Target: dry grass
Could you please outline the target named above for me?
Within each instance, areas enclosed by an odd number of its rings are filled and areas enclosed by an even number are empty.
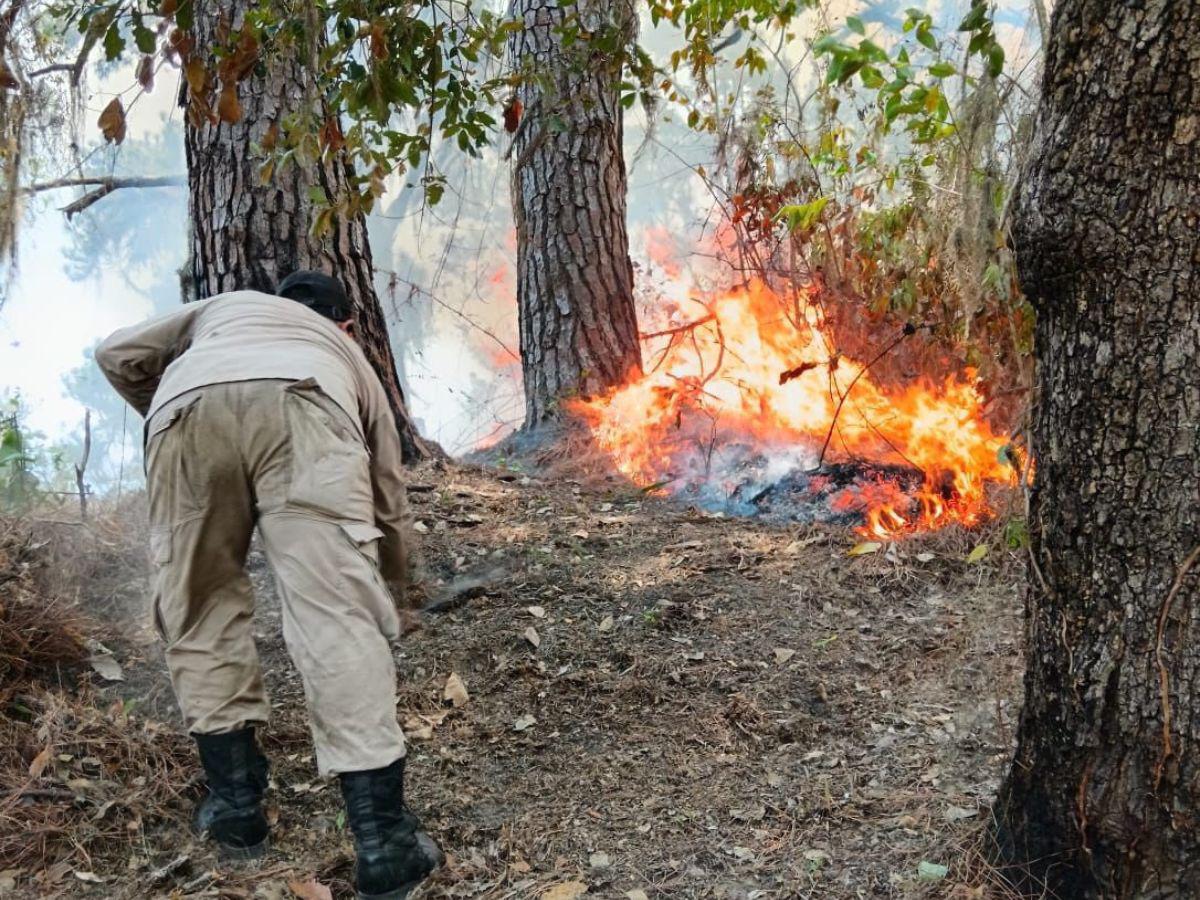
[[[16,685],[58,674],[63,667],[78,664],[86,657],[82,618],[58,597],[45,595],[38,583],[38,571],[42,562],[45,543],[36,539],[33,526],[24,521],[0,521],[0,702]]]
[[[22,518],[0,520],[0,870],[21,870],[35,877],[42,893],[76,872],[90,872],[100,860],[129,859],[150,831],[181,816],[180,795],[190,787],[186,737],[160,724],[134,716],[124,703],[100,698],[88,684],[89,640],[106,637],[108,630],[80,612],[81,594],[130,566],[131,543],[139,538],[123,525],[128,512],[109,509],[85,527]]]
[[[120,860],[136,852],[146,834],[168,822],[179,823],[185,807],[182,795],[190,790],[191,752],[186,737],[163,725],[133,717],[118,700],[107,708],[99,708],[89,690],[74,693],[35,689],[13,696],[0,717],[0,819],[0,869],[16,868],[39,873],[44,880],[52,883],[72,871],[91,871],[99,860]]]

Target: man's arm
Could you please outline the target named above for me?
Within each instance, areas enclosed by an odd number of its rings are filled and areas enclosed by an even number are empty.
[[[149,409],[163,372],[190,344],[195,319],[204,303],[189,303],[179,310],[114,332],[96,348],[95,360],[114,389],[144,417]]]
[[[375,510],[375,524],[384,533],[380,545],[380,563],[381,573],[396,599],[402,601],[409,577],[408,545],[411,538],[408,529],[408,507],[402,467],[402,450],[398,432],[383,387],[364,361],[368,387],[363,419],[365,435],[371,456],[371,473]]]

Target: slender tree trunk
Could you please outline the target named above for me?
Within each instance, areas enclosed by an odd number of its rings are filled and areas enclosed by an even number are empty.
[[[512,15],[525,26],[511,37],[510,50],[515,70],[526,76],[515,94],[526,114],[513,139],[511,187],[518,242],[518,303],[527,428],[557,416],[561,399],[600,393],[642,370],[626,224],[626,179],[622,142],[622,110],[619,94],[621,68],[617,52],[596,49],[610,35],[623,42],[636,26],[635,12],[625,0],[613,3],[585,0],[566,7],[588,34],[567,48],[561,38],[564,9],[556,0],[513,0]]]
[[[1015,207],[1018,262],[1023,287],[1037,307],[1038,406],[1032,431],[1037,474],[1031,500],[1032,570],[1026,605],[1028,671],[1016,758],[996,805],[999,845],[1009,862],[1028,867],[1061,898],[1190,898],[1200,896],[1200,526],[1200,118],[1200,4],[1191,0],[1059,0],[1055,7],[1035,138]]]
[[[271,127],[281,125],[284,116],[320,103],[312,98],[312,87],[301,53],[275,54],[237,86],[243,114],[239,122],[214,124],[203,120],[186,128],[191,234],[191,299],[200,299],[229,290],[252,289],[273,293],[277,282],[296,269],[322,270],[340,279],[355,304],[356,337],[388,393],[401,435],[406,461],[427,457],[429,448],[417,433],[406,408],[382,310],[374,287],[371,251],[364,216],[335,217],[329,232],[317,238],[309,230],[314,218],[314,194],[335,201],[347,193],[347,172],[343,160],[290,165],[276,170],[270,180],[259,177],[264,160],[254,148],[263,144]],[[194,35],[197,53],[216,46],[219,27],[239,28],[249,0],[220,4],[212,0],[196,0]]]

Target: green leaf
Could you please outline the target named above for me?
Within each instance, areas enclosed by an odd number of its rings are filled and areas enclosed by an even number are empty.
[[[824,34],[811,44],[813,52],[818,55],[834,52],[835,50],[842,51],[848,51],[850,48],[840,42],[831,34]]]
[[[998,43],[994,43],[989,47],[987,56],[989,73],[993,78],[997,78],[1002,73],[1005,60],[1005,52],[1002,46]]]
[[[976,31],[988,23],[988,11],[987,4],[981,0],[976,0],[971,9],[958,27],[958,31],[963,32],[971,32]]]
[[[928,24],[923,23],[918,29],[916,34],[918,42],[929,49],[936,51],[939,49],[938,43]]]
[[[856,16],[847,16],[846,23],[850,30],[860,35],[865,35],[865,26],[862,20]]]
[[[848,57],[840,68],[837,79],[838,83],[844,83],[847,81],[865,65],[865,61],[861,58],[857,59],[849,59]]]
[[[156,36],[153,30],[145,26],[141,13],[135,11],[133,15],[133,32],[137,49],[144,54],[154,54],[156,47]]]
[[[966,562],[973,564],[981,561],[989,554],[989,545],[985,543],[980,543],[966,557]]]
[[[1029,548],[1030,538],[1026,521],[1021,518],[1015,518],[1006,523],[1003,533],[1006,545],[1013,550],[1019,550]]]
[[[126,43],[115,22],[105,33],[103,41],[103,45],[107,61],[112,61],[118,58],[124,50]]]
[[[865,39],[859,43],[859,53],[862,58],[882,62],[887,61],[888,57],[886,52],[878,45],[869,39]]]
[[[973,35],[968,45],[968,54],[981,54],[986,52],[986,48],[992,40],[991,34],[985,31]]]
[[[954,75],[957,71],[956,67],[950,62],[943,61],[933,65],[929,69],[930,75],[940,78],[948,77]]]
[[[794,205],[786,205],[780,208],[776,218],[786,221],[789,230],[802,232],[811,228],[818,220],[831,198],[826,195],[804,204]]]
[[[843,81],[842,72],[846,64],[846,56],[837,56],[830,65],[825,82],[829,84],[840,83]]]
[[[425,184],[425,202],[430,206],[435,206],[441,199],[444,193],[445,187],[442,183],[434,181]]]
[[[181,0],[178,8],[175,14],[175,21],[179,28],[184,31],[189,31],[193,28],[195,12],[194,0]]]
[[[860,78],[865,86],[873,90],[877,90],[883,86],[885,81],[878,69],[872,66],[867,66],[862,69],[860,73]]]

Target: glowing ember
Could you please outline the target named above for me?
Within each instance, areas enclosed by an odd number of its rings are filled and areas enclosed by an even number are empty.
[[[939,384],[915,383],[895,392],[882,389],[859,361],[838,356],[815,307],[799,313],[763,283],[697,302],[697,315],[689,323],[663,328],[657,340],[664,344],[646,355],[648,372],[603,397],[574,404],[619,470],[641,486],[657,486],[746,511],[789,473],[806,472],[806,489],[817,487],[831,512],[856,515],[866,522],[861,531],[881,537],[954,523],[975,524],[989,513],[986,492],[988,483],[1013,483],[1016,475],[1001,451],[1009,440],[989,427],[970,371]],[[818,481],[818,463],[857,461],[866,478],[833,489]],[[888,473],[910,471],[911,481]],[[747,489],[748,481],[764,487]]]

